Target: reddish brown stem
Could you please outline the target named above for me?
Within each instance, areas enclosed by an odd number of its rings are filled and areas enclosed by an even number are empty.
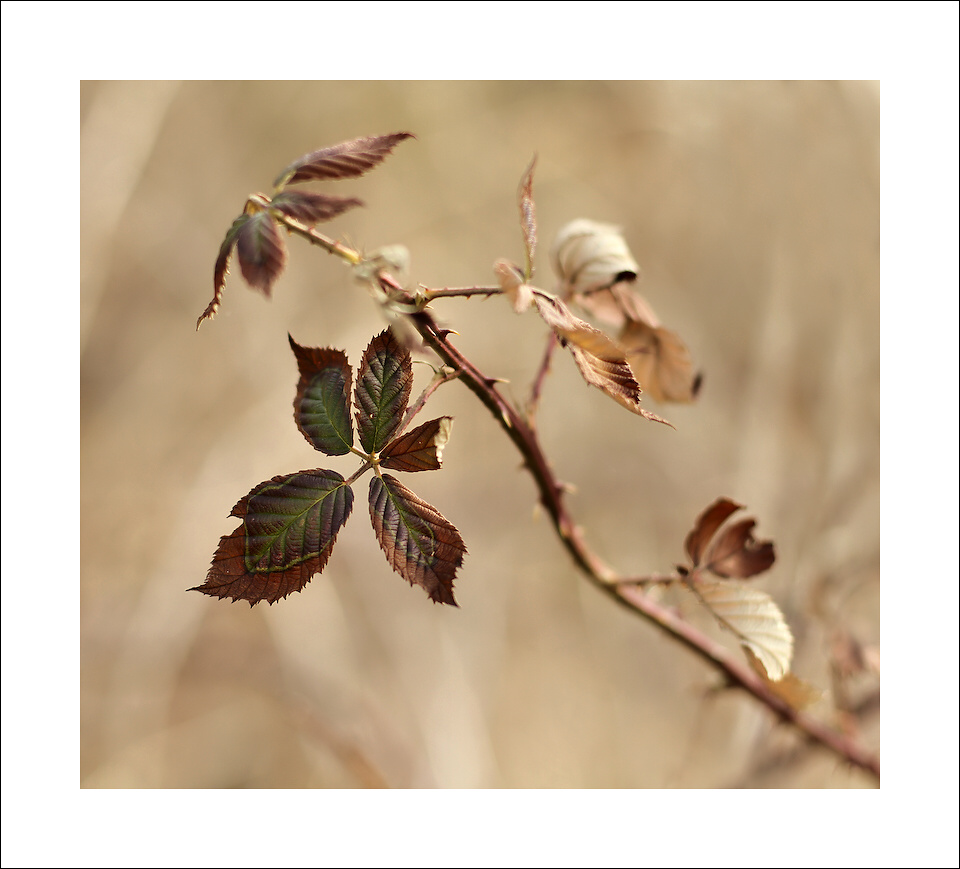
[[[744,689],[780,718],[796,727],[809,739],[854,765],[880,778],[879,757],[868,751],[853,738],[833,729],[806,713],[795,709],[774,693],[763,679],[745,663],[720,644],[681,618],[673,611],[655,602],[636,585],[620,577],[589,548],[565,506],[563,487],[554,474],[532,427],[496,389],[496,379],[485,376],[448,341],[449,331],[439,327],[427,310],[409,316],[425,343],[446,363],[460,372],[460,378],[494,416],[523,457],[525,466],[533,477],[540,494],[540,500],[550,516],[559,537],[574,562],[592,583],[618,603],[654,623],[675,640],[714,666],[730,684]],[[382,289],[390,293],[403,293],[402,288],[388,275],[380,273]]]

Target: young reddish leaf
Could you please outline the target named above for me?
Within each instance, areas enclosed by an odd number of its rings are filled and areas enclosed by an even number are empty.
[[[369,453],[378,452],[387,444],[400,425],[409,399],[412,383],[412,365],[409,351],[396,340],[391,330],[387,329],[372,339],[365,351],[359,372],[355,391],[357,428],[363,450]]]
[[[388,156],[397,143],[414,136],[406,131],[381,136],[359,138],[315,151],[300,158],[284,170],[275,182],[275,187],[280,188],[286,184],[317,180],[358,177],[376,166]]]
[[[240,228],[237,241],[237,252],[242,274],[248,284],[269,296],[274,282],[280,275],[286,265],[287,251],[279,227],[273,217],[267,211],[259,211],[248,219]]]
[[[757,542],[753,536],[753,529],[757,523],[752,519],[745,519],[725,528],[715,540],[705,559],[705,568],[720,577],[742,579],[752,577],[769,569],[775,561],[774,544],[769,541]]]
[[[250,219],[250,215],[244,213],[235,219],[228,231],[221,245],[215,265],[214,280],[214,295],[211,301],[197,321],[197,330],[204,320],[213,318],[220,306],[227,273],[228,273],[229,259],[237,242],[240,231],[246,222]]]
[[[711,539],[723,523],[735,512],[744,507],[722,496],[697,517],[694,528],[690,531],[685,540],[685,549],[691,560],[694,567],[699,566],[703,555]]]
[[[276,195],[271,202],[272,208],[305,224],[310,225],[329,220],[354,207],[364,205],[360,199],[316,193],[296,191],[285,191]]]
[[[719,621],[721,625],[735,634],[743,646],[762,663],[767,678],[778,683],[789,671],[793,648],[793,638],[780,610],[769,596],[751,586],[738,582],[699,578],[688,585]]]
[[[570,349],[581,373],[587,383],[597,387],[630,411],[651,420],[670,425],[666,420],[643,409],[640,404],[641,389],[620,346],[599,330],[575,316],[563,302],[550,294],[538,290],[534,296],[539,314]]]
[[[653,328],[643,322],[629,320],[620,335],[619,340],[625,351],[628,360],[644,389],[658,402],[692,402],[699,392],[703,376],[694,370],[692,358],[684,342],[673,332],[662,327]]]
[[[537,241],[537,228],[535,208],[532,193],[533,176],[537,158],[535,154],[521,181],[518,197],[519,203],[521,226],[524,238],[525,259],[524,282],[529,281],[533,274],[533,264]]]
[[[340,475],[333,471],[318,469],[275,478],[257,486],[234,507],[230,514],[244,521],[231,535],[222,538],[203,585],[192,589],[215,597],[247,600],[251,606],[262,600],[272,603],[295,591],[300,591],[327,563],[338,533],[350,514],[353,503],[353,492]]]
[[[371,521],[380,545],[393,569],[412,585],[417,584],[424,588],[433,601],[457,606],[453,593],[453,583],[457,569],[461,566],[466,548],[456,528],[436,509],[422,500],[389,474],[371,479],[369,501]]]
[[[296,356],[300,375],[294,405],[294,415],[297,426],[311,445],[329,456],[348,454],[353,444],[353,429],[349,406],[352,383],[352,370],[343,351],[327,348],[307,348],[301,346],[288,336],[292,348]]]
[[[440,469],[442,460],[442,451],[448,440],[453,421],[451,417],[444,416],[422,424],[411,431],[395,439],[381,451],[381,466],[395,470],[413,472]]]

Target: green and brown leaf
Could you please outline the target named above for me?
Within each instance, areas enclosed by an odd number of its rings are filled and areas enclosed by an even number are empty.
[[[336,349],[302,347],[289,335],[290,344],[296,356],[300,375],[294,405],[294,415],[297,426],[311,445],[327,455],[343,455],[349,453],[353,444],[353,429],[349,406],[352,381],[352,370],[344,353]]]
[[[467,550],[458,531],[439,511],[421,499],[389,474],[371,479],[369,494],[369,506],[372,525],[384,554],[393,569],[412,585],[421,585],[433,601],[457,606],[453,591],[453,582]]]
[[[231,535],[222,537],[203,585],[192,589],[215,597],[247,600],[251,606],[262,600],[272,603],[302,589],[327,563],[338,533],[352,511],[353,493],[342,477],[334,471],[319,469],[274,478],[257,486],[234,507],[230,515],[240,518],[242,523]]]
[[[355,393],[357,427],[362,448],[367,453],[378,452],[387,444],[400,426],[407,407],[412,385],[412,364],[409,351],[397,341],[391,330],[387,329],[372,339],[365,351],[358,375]]]

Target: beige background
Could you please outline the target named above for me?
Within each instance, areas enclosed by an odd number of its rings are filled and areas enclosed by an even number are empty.
[[[570,218],[587,217],[619,224],[644,272],[642,290],[664,321],[683,335],[706,375],[701,400],[693,407],[655,406],[678,430],[641,421],[581,382],[569,358],[558,358],[544,398],[541,433],[558,475],[577,487],[569,505],[599,553],[623,572],[665,571],[682,558],[682,540],[697,513],[721,493],[744,503],[778,547],[778,563],[759,583],[779,601],[797,637],[794,671],[827,691],[815,713],[832,716],[829,661],[833,632],[842,625],[864,643],[879,644],[879,90],[874,83],[407,82],[88,83],[81,85],[81,784],[85,787],[861,787],[872,782],[817,751],[789,755],[794,740],[745,697],[717,692],[706,666],[589,587],[566,560],[511,447],[485,410],[457,383],[443,387],[428,410],[457,418],[442,473],[405,475],[404,482],[457,523],[470,550],[456,585],[460,610],[435,606],[387,568],[365,516],[365,482],[328,565],[303,591],[272,607],[220,602],[183,590],[201,582],[235,501],[270,476],[321,465],[349,473],[354,463],[312,452],[291,420],[297,370],[285,334],[304,344],[342,347],[354,363],[383,321],[341,263],[293,239],[287,271],[269,303],[230,275],[220,316],[195,333],[195,320],[209,300],[216,248],[249,193],[266,189],[281,167],[309,150],[357,136],[407,130],[415,133],[375,173],[326,187],[367,201],[327,229],[363,249],[401,242],[412,251],[412,279],[434,287],[491,283],[494,259],[522,257],[514,192],[532,153],[539,153],[535,190],[541,236],[538,281],[552,289],[546,252],[555,231]],[[501,299],[438,301],[437,316],[459,332],[458,346],[522,401],[541,351],[544,327],[532,314],[516,318]],[[877,711],[864,721],[866,742],[880,748]],[[692,620],[715,630],[686,600],[677,599]]]

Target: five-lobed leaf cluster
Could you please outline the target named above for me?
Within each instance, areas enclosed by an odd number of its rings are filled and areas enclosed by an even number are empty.
[[[372,339],[363,356],[354,388],[352,368],[342,350],[304,347],[289,338],[300,372],[293,413],[299,430],[313,447],[328,456],[359,455],[365,464],[348,481],[334,470],[314,469],[276,477],[254,487],[230,512],[242,522],[231,535],[222,537],[203,585],[192,589],[220,598],[272,603],[302,589],[326,565],[339,532],[353,509],[352,483],[366,470],[374,469],[368,495],[370,520],[389,565],[412,585],[421,585],[433,601],[456,606],[452,582],[467,550],[456,528],[439,512],[382,469],[413,472],[438,469],[453,420],[440,416],[403,433],[409,420],[408,405],[413,378],[410,353],[386,330]],[[351,418],[351,392],[356,411]]]

